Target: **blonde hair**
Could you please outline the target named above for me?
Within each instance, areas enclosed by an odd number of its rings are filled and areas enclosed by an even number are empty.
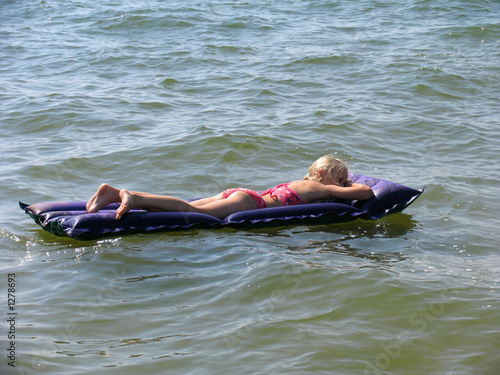
[[[307,174],[304,178],[304,180],[309,180],[320,181],[319,170],[324,170],[328,174],[333,171],[335,174],[344,172],[348,170],[348,167],[346,163],[337,158],[332,155],[325,155],[314,162],[309,169]]]

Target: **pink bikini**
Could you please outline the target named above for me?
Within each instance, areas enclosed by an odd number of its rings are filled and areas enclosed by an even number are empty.
[[[243,188],[236,188],[225,190],[223,193],[223,197],[224,199],[228,197],[235,192],[242,191],[249,195],[254,201],[258,209],[267,207],[266,201],[261,197],[268,194],[273,198],[278,197],[282,203],[283,206],[290,206],[304,204],[306,203],[300,198],[296,192],[292,190],[289,186],[292,183],[285,183],[276,186],[265,191],[261,191],[257,192],[249,189]]]

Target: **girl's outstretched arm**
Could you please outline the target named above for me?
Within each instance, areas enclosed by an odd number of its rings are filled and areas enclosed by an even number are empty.
[[[303,200],[309,203],[330,198],[334,198],[350,200],[366,200],[372,198],[374,195],[372,189],[366,185],[348,182],[344,186],[329,184],[328,185],[314,181],[305,181],[292,186],[291,186]]]
[[[366,200],[372,198],[374,194],[371,188],[364,184],[350,183],[349,185],[344,187],[333,185],[323,185],[328,188],[328,190],[332,197],[343,199],[362,200]]]

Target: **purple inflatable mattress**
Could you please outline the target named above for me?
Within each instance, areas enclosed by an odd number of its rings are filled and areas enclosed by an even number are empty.
[[[245,228],[284,225],[309,225],[352,221],[358,218],[369,219],[379,219],[387,214],[399,212],[407,207],[422,194],[423,189],[418,190],[389,181],[357,174],[352,174],[350,180],[371,186],[375,196],[369,200],[310,204],[259,209],[237,212],[221,220],[212,216],[198,213],[176,212],[150,212],[142,210],[132,210],[120,220],[115,220],[115,213],[118,203],[109,205],[97,213],[87,213],[85,209],[87,201],[53,202],[46,202],[29,205],[19,202],[20,206],[38,224],[44,229],[58,236],[65,236],[84,240],[135,233],[176,230],[190,228],[209,228],[228,227]]]

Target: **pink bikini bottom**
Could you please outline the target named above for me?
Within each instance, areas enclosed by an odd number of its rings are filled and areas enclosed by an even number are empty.
[[[249,189],[243,188],[234,188],[223,191],[223,197],[224,199],[228,197],[235,192],[240,191],[244,192],[250,196],[254,201],[258,209],[267,207],[265,200],[261,197],[268,194],[273,198],[278,197],[282,203],[283,206],[292,206],[296,205],[305,204],[305,203],[288,185],[291,183],[284,183],[276,186],[266,191],[261,191],[257,192]]]
[[[244,192],[250,196],[254,201],[258,209],[267,207],[267,205],[264,199],[256,192],[252,190],[243,188],[231,188],[233,189],[228,189],[223,192],[223,199],[227,198],[235,192],[240,191]]]

